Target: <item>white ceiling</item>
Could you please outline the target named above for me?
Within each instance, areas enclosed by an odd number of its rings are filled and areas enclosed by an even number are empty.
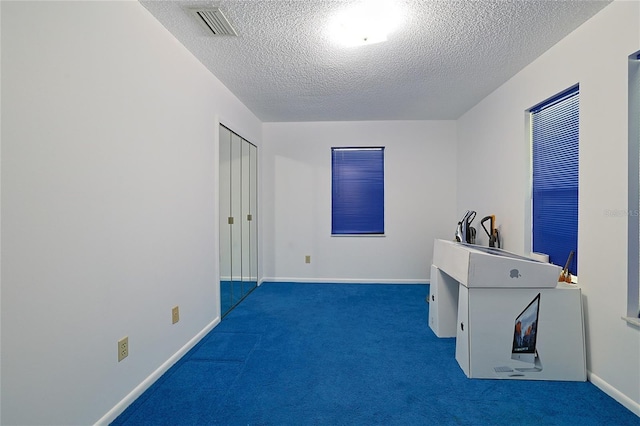
[[[353,4],[353,0],[222,0],[218,1],[141,1],[144,7],[188,49],[263,122],[456,119],[557,42],[607,5],[609,1],[575,0],[458,0],[397,0],[404,12],[404,23],[383,43],[347,48],[335,45],[328,33],[329,22],[337,12]],[[184,7],[195,5],[219,6],[238,33],[237,37],[208,35]]]

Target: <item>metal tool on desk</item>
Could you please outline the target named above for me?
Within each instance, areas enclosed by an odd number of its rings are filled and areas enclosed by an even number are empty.
[[[500,248],[500,239],[498,230],[495,224],[495,215],[491,215],[484,217],[481,221],[481,225],[487,234],[489,238],[489,247],[495,247]],[[490,227],[491,231],[487,230],[484,224],[487,220],[490,220]]]
[[[569,271],[569,266],[574,256],[574,252],[573,249],[570,253],[566,263],[558,279],[558,282],[562,282],[571,283],[572,281],[571,273]]]
[[[476,229],[470,226],[476,215],[476,212],[467,210],[458,224],[456,229],[455,236],[456,241],[464,243],[475,244],[476,238]]]

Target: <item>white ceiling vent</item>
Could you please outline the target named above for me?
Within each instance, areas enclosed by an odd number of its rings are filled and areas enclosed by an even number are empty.
[[[207,8],[188,8],[188,10],[203,27],[207,30],[210,35],[221,36],[237,36],[237,34],[227,19],[219,8],[215,7],[211,7]]]

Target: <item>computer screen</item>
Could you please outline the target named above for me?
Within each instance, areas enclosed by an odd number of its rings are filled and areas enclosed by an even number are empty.
[[[512,359],[515,359],[531,363],[535,363],[536,351],[536,345],[538,326],[538,320],[540,300],[540,293],[539,293],[516,318],[514,326],[514,332],[512,348]]]

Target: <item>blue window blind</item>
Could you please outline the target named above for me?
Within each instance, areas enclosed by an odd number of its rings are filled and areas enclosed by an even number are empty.
[[[578,208],[578,165],[579,131],[579,88],[575,87],[532,109],[531,114],[532,119],[533,201],[533,251],[548,254],[551,262],[558,265],[564,266],[571,250],[576,252],[568,271],[577,276]]]
[[[384,234],[384,147],[378,147],[374,148],[332,148],[332,234],[336,235],[353,234]]]

